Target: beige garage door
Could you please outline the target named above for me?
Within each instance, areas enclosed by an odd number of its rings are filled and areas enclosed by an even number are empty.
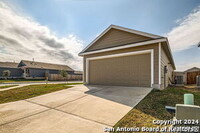
[[[148,87],[152,86],[151,85],[151,57],[150,52],[146,54],[137,55],[125,56],[117,57],[101,59],[91,60],[89,62],[88,76],[89,84],[100,85],[110,85],[129,86]]]

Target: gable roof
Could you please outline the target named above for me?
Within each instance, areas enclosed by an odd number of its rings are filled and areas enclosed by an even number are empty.
[[[0,62],[0,67],[9,68],[17,68],[19,63],[11,62]]]
[[[96,42],[104,35],[109,31],[112,29],[115,29],[131,33],[147,37],[154,39],[159,39],[164,37],[160,36],[144,32],[131,29],[115,25],[111,25],[105,30],[94,40],[85,48],[78,54],[80,55],[85,52],[87,51],[85,50],[87,50]]]
[[[200,71],[200,68],[196,67],[192,67],[194,68],[187,69],[187,70],[183,72],[187,72],[192,71],[194,70],[195,71]]]
[[[47,63],[39,62],[24,60],[23,59],[20,63],[20,64],[23,63],[23,65],[29,68],[33,68],[46,69],[60,70],[75,71],[73,69],[66,65],[55,64]]]
[[[172,54],[169,44],[168,39],[165,37],[160,36],[148,33],[135,30],[114,25],[111,25],[102,33],[93,41],[85,48],[79,53],[79,56],[89,55],[92,54],[104,52],[116,50],[128,48],[140,46],[152,44],[157,43],[162,43],[165,48],[166,53],[169,58],[174,69],[176,69]],[[147,37],[152,38],[149,40],[145,40],[141,42],[136,42],[120,45],[117,46],[104,48],[90,51],[86,51],[105,34],[111,30],[111,29],[115,29],[131,33]]]

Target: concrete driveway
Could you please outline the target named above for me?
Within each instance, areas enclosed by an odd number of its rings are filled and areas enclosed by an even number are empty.
[[[91,86],[77,85],[73,87],[68,89],[67,89],[36,97],[25,100],[3,104],[0,104],[0,133],[65,133],[101,133],[105,127],[111,127],[114,125],[151,91],[151,88],[128,87],[106,86]]]

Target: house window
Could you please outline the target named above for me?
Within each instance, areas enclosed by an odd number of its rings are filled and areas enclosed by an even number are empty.
[[[176,76],[176,84],[183,84],[183,76]]]

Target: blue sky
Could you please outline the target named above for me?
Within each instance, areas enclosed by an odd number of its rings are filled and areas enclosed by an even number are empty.
[[[22,10],[24,12],[32,17],[41,24],[47,26],[59,36],[65,36],[68,34],[73,34],[77,36],[87,44],[95,38],[97,34],[101,32],[111,24],[114,24],[139,30],[160,35],[163,35],[171,30],[176,24],[176,20],[180,19],[184,17],[190,13],[193,9],[200,5],[200,1],[196,0],[10,0],[10,2],[17,4]]]
[[[185,23],[192,29],[195,28],[189,25],[190,18],[187,19],[188,15],[192,14],[200,5],[200,0],[8,0],[3,2],[11,6],[13,10],[14,10],[27,17],[27,16],[40,25],[45,26],[52,32],[54,32],[57,38],[63,38],[67,36],[72,35],[78,40],[80,40],[82,45],[81,48],[85,47],[87,45],[99,34],[106,28],[111,24],[119,25],[125,27],[147,32],[159,35],[168,36],[173,39],[171,39],[174,45],[178,44],[173,51],[174,58],[179,70],[187,69],[193,65],[200,67],[200,60],[196,58],[200,57],[200,51],[193,45],[197,42],[197,37],[192,40],[188,40],[190,45],[185,44],[183,49],[178,47],[181,47],[181,42],[175,42],[180,39],[175,38],[173,32],[183,32],[176,30],[180,27]],[[191,59],[195,53],[197,57],[195,58]],[[190,59],[189,63],[186,67],[187,60]],[[194,21],[200,19],[192,18]]]

